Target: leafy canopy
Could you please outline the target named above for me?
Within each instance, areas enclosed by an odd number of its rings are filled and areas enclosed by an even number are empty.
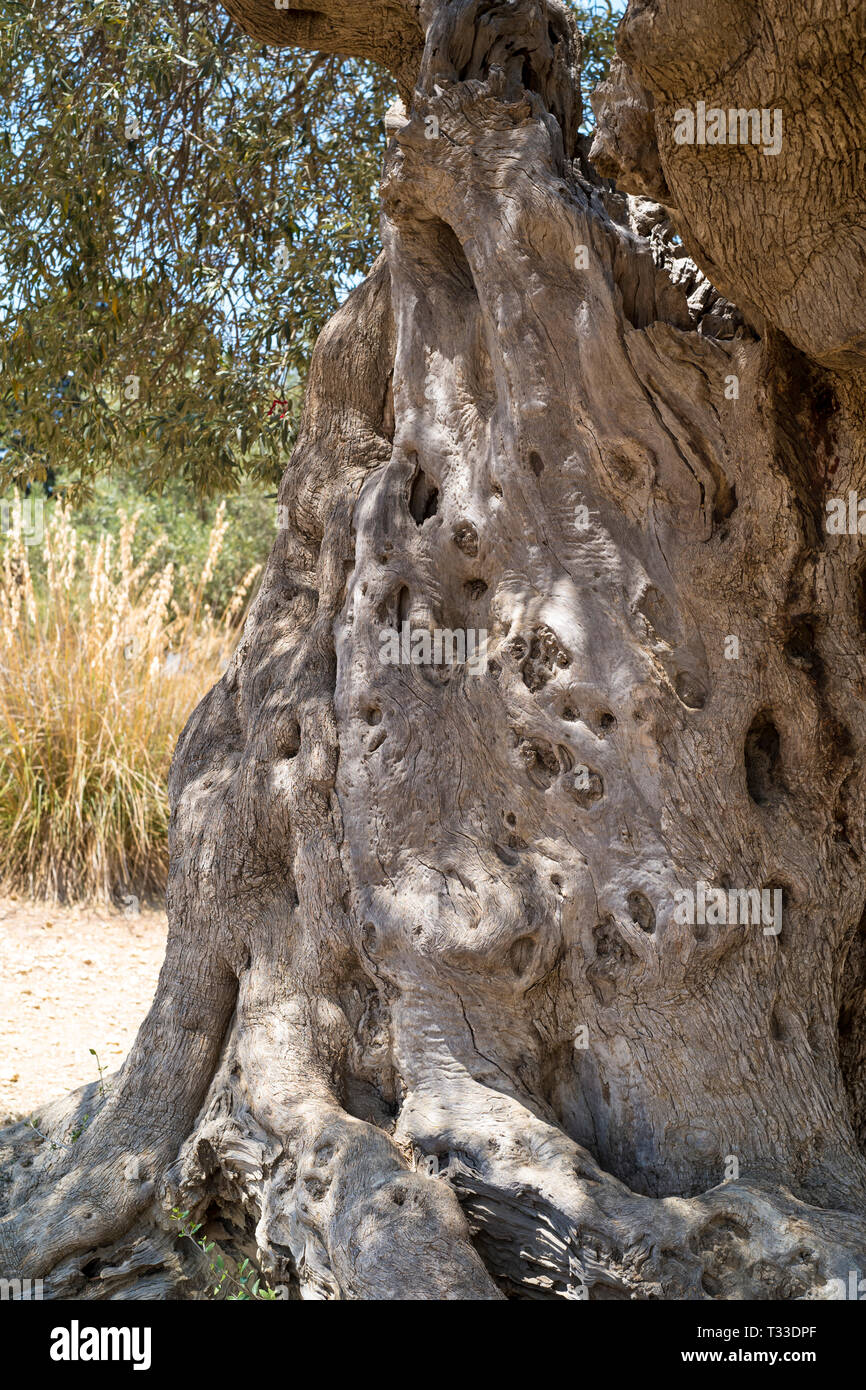
[[[347,291],[365,273],[378,251],[377,187],[384,145],[383,117],[394,96],[391,76],[373,64],[293,50],[267,48],[243,34],[213,0],[0,0],[0,489],[61,471],[68,495],[89,495],[92,478],[109,469],[131,470],[147,488],[178,476],[202,493],[231,490],[243,475],[278,478],[294,432],[313,342]],[[589,90],[607,68],[620,6],[616,0],[574,3],[585,38],[584,90]]]

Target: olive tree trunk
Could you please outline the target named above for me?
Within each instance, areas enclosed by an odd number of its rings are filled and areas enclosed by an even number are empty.
[[[24,1125],[4,1133],[0,1274],[42,1276],[52,1297],[197,1297],[204,1286],[191,1243],[178,1240],[171,1207],[192,1212],[231,1261],[247,1255],[293,1298],[827,1298],[866,1264],[866,951],[863,910],[866,589],[855,493],[866,488],[866,244],[862,224],[866,106],[863,18],[839,3],[780,0],[632,0],[589,154],[579,134],[579,35],[559,0],[321,0],[282,11],[265,0],[228,0],[233,16],[259,38],[381,59],[398,77],[382,186],[383,255],[320,337],[300,437],[281,486],[278,533],[262,589],[231,667],[190,719],[173,760],[169,942],[154,1004],[106,1100],[75,1144],[53,1149]],[[782,145],[678,143],[678,122],[698,106],[782,112]],[[40,1128],[55,1137],[95,1106],[92,1088],[42,1113]]]

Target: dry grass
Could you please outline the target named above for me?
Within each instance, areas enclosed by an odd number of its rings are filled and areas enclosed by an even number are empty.
[[[227,525],[219,509],[204,567],[196,578],[170,564],[154,570],[155,546],[135,565],[132,558],[136,518],[124,519],[117,544],[107,535],[93,548],[79,539],[69,513],[52,503],[39,553],[27,545],[15,526],[0,548],[0,889],[53,900],[105,901],[133,894],[143,899],[161,895],[167,872],[167,775],[173,747],[194,705],[219,678],[232,649],[246,599],[259,567],[245,577],[222,616],[213,615],[201,600],[217,561]]]

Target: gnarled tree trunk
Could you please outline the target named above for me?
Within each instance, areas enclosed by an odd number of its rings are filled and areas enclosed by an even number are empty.
[[[252,1253],[271,1279],[308,1298],[826,1298],[866,1257],[864,930],[864,570],[860,536],[827,531],[826,499],[866,487],[863,18],[787,0],[634,0],[619,32],[619,59],[597,100],[599,123],[590,163],[579,134],[579,37],[559,0],[322,0],[279,11],[267,0],[228,0],[233,16],[260,38],[379,58],[394,70],[405,104],[392,112],[382,191],[383,255],[322,335],[314,357],[301,436],[282,484],[278,539],[235,661],[186,726],[173,763],[169,946],[155,1002],[108,1100],[73,1147],[53,1152],[24,1125],[8,1132],[0,1261],[6,1272],[45,1276],[54,1297],[191,1297],[199,1287],[167,1214],[174,1203],[206,1220],[228,1254]],[[706,106],[781,109],[784,147],[677,145],[676,112]],[[383,662],[384,633],[487,632],[486,662]],[[86,1092],[42,1117],[53,1134],[94,1103]],[[754,891],[781,892],[782,916],[748,917]],[[687,913],[703,892],[716,911]]]

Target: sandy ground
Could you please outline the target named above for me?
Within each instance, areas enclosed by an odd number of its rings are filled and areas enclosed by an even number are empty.
[[[88,1049],[95,1049],[106,1074],[115,1070],[126,1055],[152,999],[165,947],[166,921],[164,913],[144,909],[132,917],[111,908],[62,907],[0,898],[0,1119],[23,1115],[85,1082],[98,1079],[97,1062]]]

